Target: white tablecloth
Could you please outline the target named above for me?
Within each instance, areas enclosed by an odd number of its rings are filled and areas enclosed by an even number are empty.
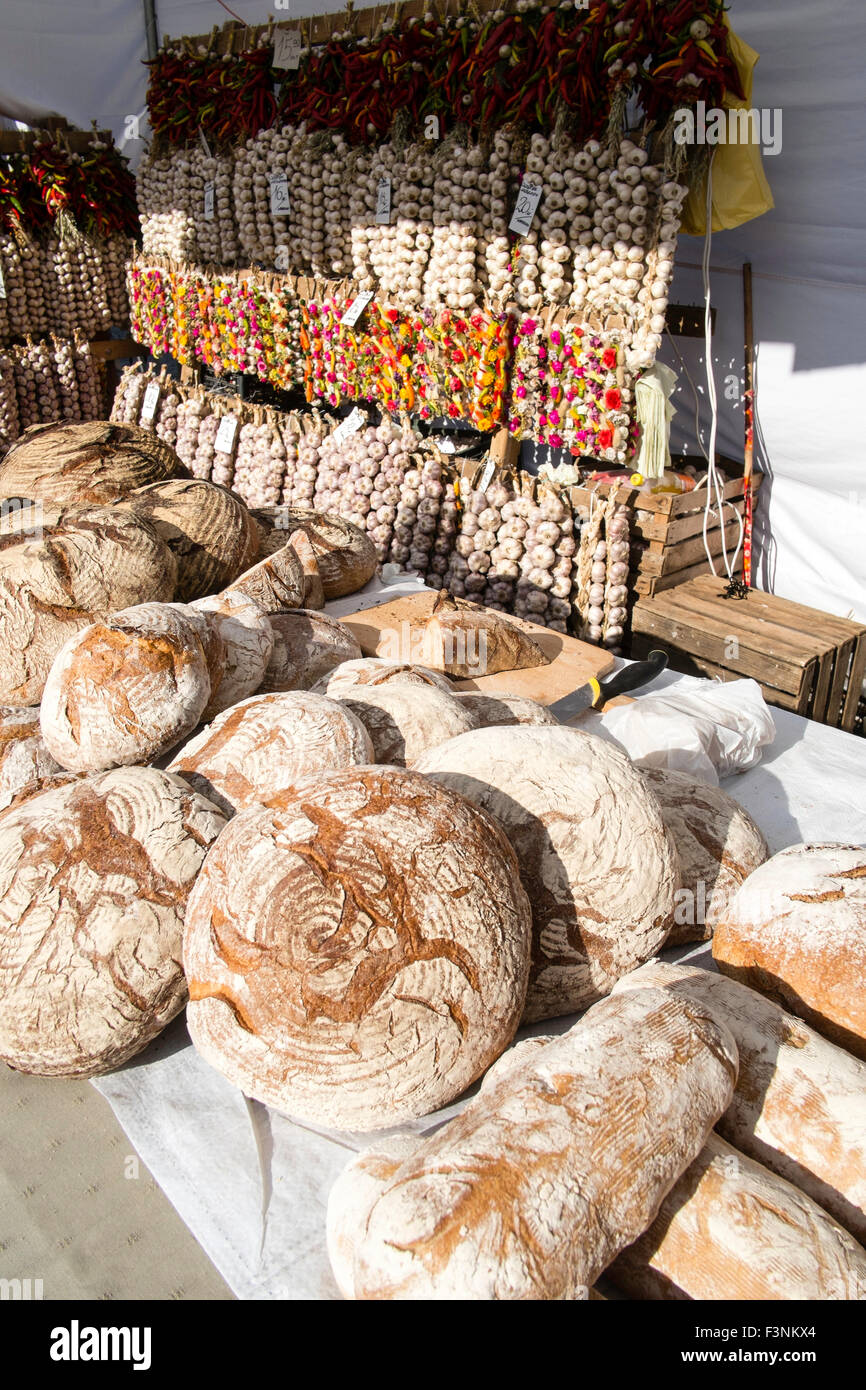
[[[248,1099],[199,1058],[189,1042],[182,1016],[135,1062],[119,1072],[95,1082],[151,1173],[238,1297],[248,1299],[338,1299],[325,1248],[325,1216],[328,1191],[353,1150],[369,1145],[370,1137],[322,1133],[289,1120]],[[866,744],[861,740],[783,711],[773,711],[778,736],[758,766],[723,783],[761,826],[773,852],[800,840],[866,841]],[[382,600],[380,584],[374,583],[362,594],[328,607],[337,617]],[[458,1104],[413,1126],[421,1133],[460,1108]],[[573,1020],[544,1023],[522,1033],[563,1031]],[[388,598],[421,587],[411,582],[388,588]],[[692,679],[664,674],[650,689]],[[582,726],[603,733],[603,721],[591,714]],[[686,953],[708,964],[706,946]]]

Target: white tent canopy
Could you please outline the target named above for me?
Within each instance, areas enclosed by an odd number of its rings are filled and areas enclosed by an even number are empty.
[[[866,454],[856,408],[866,396],[866,349],[861,325],[866,307],[866,272],[862,251],[866,226],[866,112],[862,98],[862,57],[866,44],[866,11],[861,0],[731,0],[730,21],[739,35],[762,55],[755,74],[753,103],[782,111],[782,152],[764,160],[776,210],[734,231],[715,234],[712,247],[712,294],[718,312],[714,359],[720,407],[718,448],[735,459],[743,456],[742,405],[724,396],[725,377],[742,372],[742,264],[753,263],[758,396],[757,464],[771,476],[761,506],[757,577],[762,586],[817,607],[866,620]],[[146,82],[143,0],[82,0],[59,6],[52,0],[4,0],[0,33],[0,90],[18,102],[62,113],[84,128],[94,119],[122,143],[128,117],[143,113]],[[202,34],[231,17],[219,0],[156,0],[159,34]],[[250,25],[342,8],[313,0],[291,0],[290,10],[255,0],[232,0],[230,10]],[[702,241],[682,237],[672,297],[677,302],[701,303],[700,262]],[[675,443],[694,449],[694,396],[675,353],[667,342],[662,356],[682,376],[676,397]],[[708,438],[703,342],[678,338],[677,346],[700,397],[703,435]]]

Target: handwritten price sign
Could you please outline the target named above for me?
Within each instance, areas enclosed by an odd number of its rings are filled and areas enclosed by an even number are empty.
[[[514,211],[508,229],[518,235],[524,236],[528,234],[539,205],[543,190],[542,184],[531,180],[528,176],[524,175]]]

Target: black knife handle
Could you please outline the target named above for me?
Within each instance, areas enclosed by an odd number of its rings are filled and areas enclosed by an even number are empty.
[[[665,669],[668,663],[667,653],[659,649],[653,649],[645,660],[628,664],[619,672],[608,680],[599,683],[599,695],[594,704],[598,705],[606,702],[616,696],[649,683]]]

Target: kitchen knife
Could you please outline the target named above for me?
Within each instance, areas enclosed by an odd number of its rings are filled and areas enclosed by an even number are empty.
[[[607,681],[591,680],[585,685],[549,705],[548,709],[557,719],[564,722],[619,695],[648,683],[665,669],[668,659],[665,652],[654,648],[646,660],[630,663]]]

